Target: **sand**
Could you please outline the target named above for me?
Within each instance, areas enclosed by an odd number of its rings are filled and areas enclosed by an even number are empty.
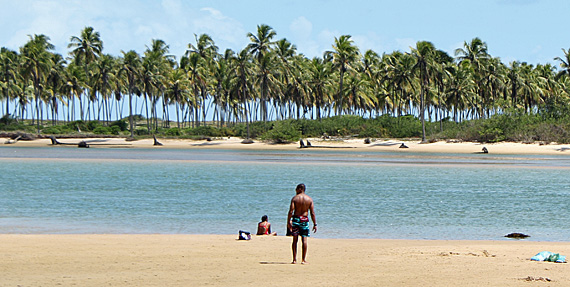
[[[290,238],[282,236],[273,237],[261,236],[248,241],[238,241],[235,235],[1,235],[0,286],[250,286],[259,285],[282,286],[523,286],[568,286],[570,279],[569,264],[529,261],[531,257],[541,251],[551,251],[570,256],[570,243],[518,241],[454,241],[355,239],[309,239],[308,265],[291,264]]]
[[[427,153],[460,153],[467,154],[480,153],[483,147],[487,148],[490,154],[538,154],[549,155],[570,154],[570,145],[556,144],[545,144],[534,143],[530,144],[518,143],[503,143],[485,144],[470,142],[451,142],[440,141],[432,143],[420,144],[418,140],[409,140],[405,141],[393,139],[381,140],[374,140],[369,144],[365,144],[363,139],[349,139],[335,140],[309,139],[312,145],[312,149],[338,149],[348,151],[386,151],[404,153],[418,152]],[[220,138],[209,141],[180,140],[170,139],[157,139],[163,146],[153,146],[154,139],[147,139],[132,141],[126,141],[120,138],[91,138],[89,139],[61,139],[60,142],[71,144],[66,146],[76,148],[76,144],[83,140],[90,144],[90,148],[148,148],[161,149],[176,148],[180,149],[191,148],[198,149],[202,148],[211,149],[256,149],[279,150],[299,150],[299,143],[283,144],[274,144],[257,141],[252,144],[242,144],[242,138]],[[9,139],[0,137],[0,146],[53,146],[48,138],[30,141],[19,141],[15,143],[7,144]],[[403,142],[409,148],[399,148]]]

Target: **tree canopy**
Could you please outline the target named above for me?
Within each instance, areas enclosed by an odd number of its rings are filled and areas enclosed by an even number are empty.
[[[432,122],[450,120],[458,123],[465,120],[490,118],[510,110],[520,110],[528,114],[535,113],[547,105],[568,105],[570,86],[570,53],[562,48],[562,55],[554,58],[561,68],[548,64],[532,64],[516,61],[506,64],[489,54],[487,44],[479,37],[468,41],[451,56],[428,41],[421,41],[407,51],[379,54],[372,50],[360,51],[349,34],[335,37],[330,49],[320,57],[309,58],[299,52],[294,44],[285,39],[279,39],[276,31],[268,25],[258,25],[257,30],[246,35],[250,42],[240,51],[226,50],[222,52],[208,34],[195,35],[186,52],[178,58],[169,54],[169,45],[160,39],[153,39],[141,55],[133,50],[116,55],[105,54],[101,35],[92,27],[85,27],[78,36],[70,36],[69,54],[65,56],[55,53],[47,35],[33,35],[18,52],[3,47],[0,51],[0,100],[5,105],[1,112],[16,119],[32,119],[40,133],[40,123],[47,119],[54,123],[80,120],[97,120],[107,122],[124,118],[127,109],[132,132],[134,115],[145,115],[149,132],[174,122],[177,127],[198,127],[209,122],[221,127],[234,123],[264,122],[275,119],[319,119],[340,115],[354,115],[371,118],[387,115],[397,117],[405,115],[417,116],[422,122],[425,141],[425,120]]]

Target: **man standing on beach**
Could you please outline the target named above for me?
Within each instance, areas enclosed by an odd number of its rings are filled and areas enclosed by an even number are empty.
[[[314,208],[314,204],[312,198],[305,194],[305,185],[301,183],[296,188],[296,195],[291,200],[290,208],[288,213],[287,224],[288,229],[290,230],[293,237],[292,249],[293,257],[292,265],[296,263],[298,237],[301,236],[302,244],[302,264],[306,264],[307,240],[310,235],[309,232],[309,224],[308,213],[310,213],[313,224],[313,232],[317,232],[317,226]]]

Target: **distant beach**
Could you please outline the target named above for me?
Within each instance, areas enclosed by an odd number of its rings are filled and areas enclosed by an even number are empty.
[[[324,140],[319,138],[303,139],[305,144],[309,141],[312,149],[330,149],[335,148],[358,151],[387,151],[404,153],[408,152],[437,153],[482,153],[483,146],[487,148],[489,154],[538,154],[542,155],[555,154],[570,154],[570,144],[515,143],[511,142],[489,143],[442,141],[421,144],[419,140],[382,139],[374,140],[369,144],[364,143],[364,139],[334,139]],[[122,138],[75,138],[73,139],[60,139],[59,142],[76,145],[83,140],[92,147],[101,148],[109,147],[114,148],[120,147],[127,148],[175,148],[179,149],[192,148],[227,149],[256,149],[279,150],[292,150],[301,148],[299,143],[279,144],[267,143],[260,140],[250,144],[243,144],[241,138],[215,138],[210,141],[203,140],[165,139],[157,139],[162,145],[154,146],[154,139],[127,141]],[[18,146],[38,147],[52,145],[50,139],[39,139],[31,141],[19,141],[9,145]],[[1,144],[7,145],[8,138],[0,138]],[[409,148],[400,148],[402,143]]]

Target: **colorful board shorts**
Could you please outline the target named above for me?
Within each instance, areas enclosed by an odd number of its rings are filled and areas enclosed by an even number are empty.
[[[309,226],[309,218],[306,216],[293,216],[292,219],[292,235],[295,236],[309,237],[310,236],[309,231],[310,231]]]

